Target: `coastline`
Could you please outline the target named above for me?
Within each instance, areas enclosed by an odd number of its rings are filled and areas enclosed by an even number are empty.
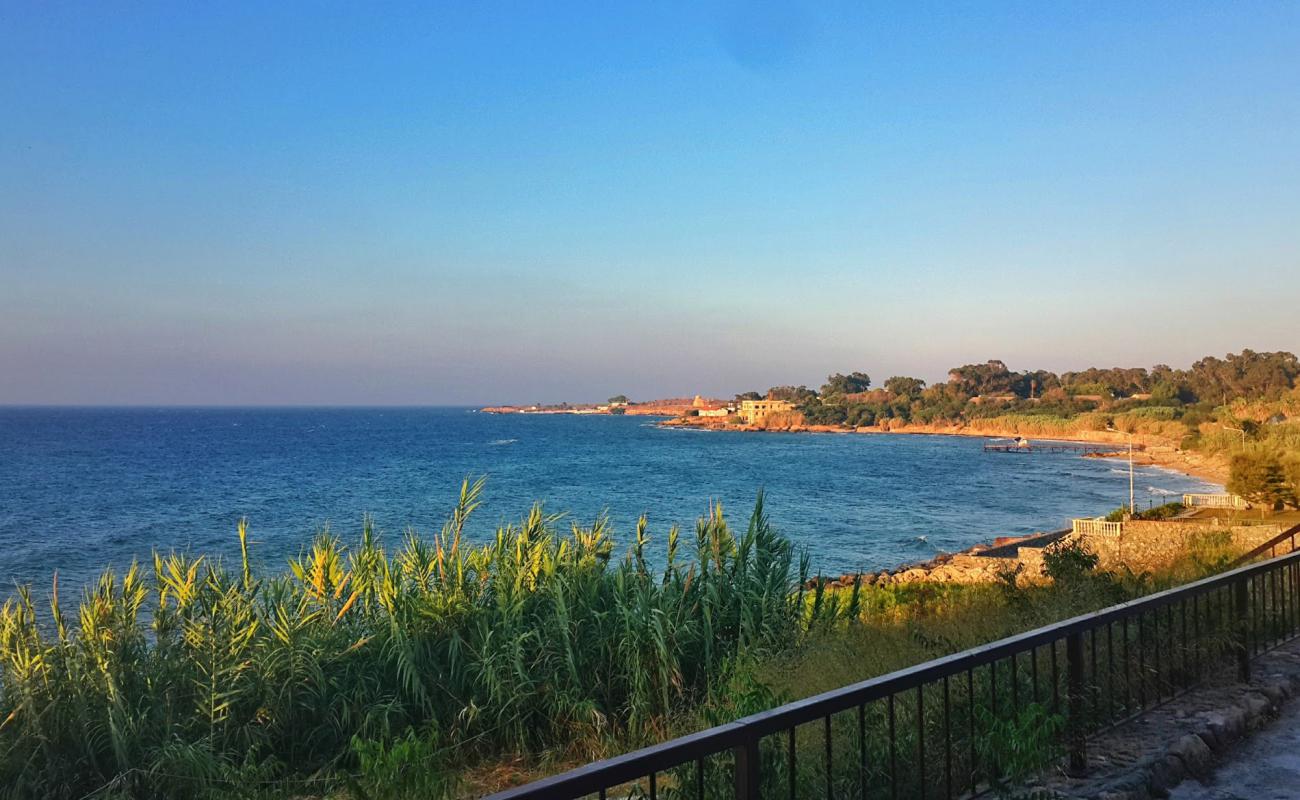
[[[1129,437],[1125,433],[1104,431],[1042,433],[1011,430],[1004,426],[956,425],[896,425],[847,428],[837,426],[800,424],[778,427],[730,424],[712,419],[678,417],[660,422],[663,427],[687,427],[755,433],[768,432],[858,434],[938,435],[977,438],[1006,438],[1021,436],[1031,439],[1115,445],[1116,453],[1096,456],[1127,461]],[[1220,458],[1183,450],[1175,443],[1167,439],[1150,435],[1134,434],[1133,443],[1144,448],[1133,453],[1134,466],[1149,466],[1170,470],[1206,481],[1220,487],[1226,483],[1228,476],[1228,464]]]

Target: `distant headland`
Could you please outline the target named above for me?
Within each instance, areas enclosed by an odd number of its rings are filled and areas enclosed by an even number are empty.
[[[738,394],[730,399],[696,397],[634,402],[620,394],[601,404],[500,406],[481,409],[493,413],[569,414],[621,414],[666,417],[662,425],[718,430],[847,433],[905,433],[1055,439],[1111,443],[1124,450],[1130,442],[1144,446],[1136,460],[1235,485],[1237,493],[1272,504],[1292,504],[1300,490],[1300,361],[1293,353],[1244,351],[1222,357],[1208,356],[1181,370],[1167,366],[1092,368],[1060,374],[1045,370],[1013,371],[1000,359],[952,368],[945,381],[932,384],[909,376],[892,376],[876,388],[866,371],[831,375],[819,389],[789,385]]]
[[[728,401],[705,398],[698,395],[692,398],[670,398],[641,402],[634,402],[619,394],[604,403],[569,404],[571,403],[492,406],[481,408],[482,412],[500,414],[558,414],[581,415],[620,415],[674,417],[700,414],[715,409],[723,409],[729,406]]]

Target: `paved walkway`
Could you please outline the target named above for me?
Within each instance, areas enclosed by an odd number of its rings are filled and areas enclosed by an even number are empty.
[[[1278,718],[1226,753],[1226,759],[1216,770],[1207,786],[1189,779],[1173,789],[1170,795],[1172,800],[1300,800],[1300,699],[1285,705]]]

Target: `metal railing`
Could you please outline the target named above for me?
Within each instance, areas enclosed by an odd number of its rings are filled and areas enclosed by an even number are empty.
[[[1269,558],[1277,556],[1280,549],[1284,553],[1296,551],[1296,539],[1300,534],[1300,523],[1281,532],[1243,554],[1229,563],[1228,567],[1233,568],[1252,561],[1266,553]]]
[[[1249,678],[1252,658],[1295,635],[1300,627],[1300,552],[1296,552],[820,694],[696,733],[492,795],[493,800],[569,800],[582,797],[731,798],[742,800],[784,797],[949,798],[979,794],[1007,776],[1008,741],[1035,741],[1044,748],[1044,765],[1062,757],[1075,775],[1087,772],[1087,737],[1139,714],[1234,666],[1241,679]]]

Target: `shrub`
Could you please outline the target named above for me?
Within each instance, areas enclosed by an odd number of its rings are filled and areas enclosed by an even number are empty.
[[[1040,703],[1032,702],[1009,717],[998,717],[983,705],[975,710],[985,734],[977,739],[981,764],[991,765],[985,772],[985,777],[999,797],[1008,798],[1024,797],[1022,783],[1061,755],[1061,735],[1065,725],[1064,715],[1051,713]]]
[[[1057,583],[1074,583],[1091,574],[1099,562],[1099,557],[1091,551],[1082,539],[1072,539],[1067,537],[1048,545],[1043,552],[1043,573]]]
[[[455,785],[454,775],[439,769],[439,755],[436,736],[420,736],[412,729],[408,729],[406,735],[390,740],[367,740],[354,736],[351,742],[352,751],[358,765],[357,776],[348,780],[348,787],[358,800],[420,800],[444,796],[450,793]]]
[[[1240,552],[1233,544],[1231,533],[1225,530],[1196,532],[1188,539],[1188,556],[1196,573],[1193,577],[1212,574],[1223,571]]]
[[[1175,501],[1163,504],[1137,513],[1134,517],[1141,520],[1163,520],[1172,518],[1185,511],[1185,506],[1180,502]]]

